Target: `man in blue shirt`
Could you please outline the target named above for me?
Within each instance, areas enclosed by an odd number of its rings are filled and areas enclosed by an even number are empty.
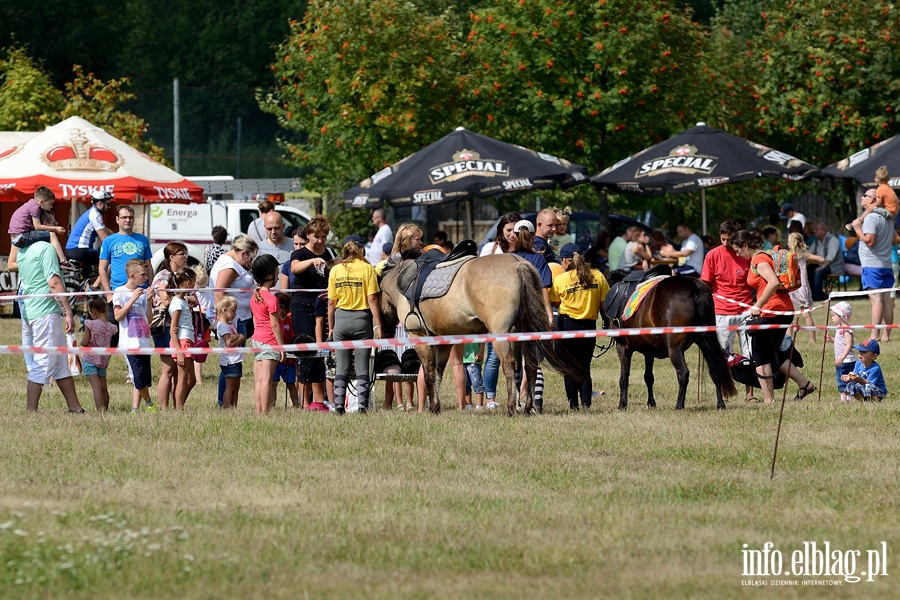
[[[102,288],[107,292],[107,298],[110,322],[116,323],[112,303],[112,291],[124,285],[128,279],[125,266],[129,259],[142,259],[146,261],[148,272],[148,283],[152,278],[153,271],[151,261],[152,255],[148,238],[144,235],[133,232],[135,211],[131,206],[125,205],[118,208],[116,216],[119,232],[105,237],[101,246],[99,258],[99,277]],[[111,342],[112,346],[116,346],[118,341],[118,333]],[[149,284],[145,283],[144,288]]]

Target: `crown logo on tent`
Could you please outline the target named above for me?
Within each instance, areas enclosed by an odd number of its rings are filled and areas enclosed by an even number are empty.
[[[116,152],[109,148],[101,146],[92,146],[81,130],[75,128],[71,133],[70,145],[59,145],[49,149],[43,154],[42,158],[52,169],[60,171],[116,171],[122,164],[122,159]]]

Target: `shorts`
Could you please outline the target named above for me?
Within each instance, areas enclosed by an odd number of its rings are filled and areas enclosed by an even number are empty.
[[[849,382],[841,381],[841,376],[850,374],[853,370],[855,366],[855,361],[847,361],[838,366],[835,366],[837,388],[840,393],[847,393]]]
[[[255,353],[255,361],[269,360],[280,361],[281,357],[279,352],[271,351],[262,351],[264,352]],[[255,340],[250,340],[251,347],[257,348],[262,347],[268,345],[262,343]]]
[[[152,337],[154,347],[159,348],[169,348],[171,339],[171,330],[168,325],[164,328],[164,332],[162,334]]]
[[[184,338],[179,338],[179,349],[189,349],[195,347],[195,341],[190,339]]]
[[[865,267],[862,269],[861,282],[863,290],[870,290],[888,288],[894,287],[894,280],[892,268],[883,268]]]
[[[149,355],[126,355],[129,374],[133,383],[134,389],[140,390],[145,388],[149,388],[151,384],[151,368]]]
[[[293,362],[289,363],[290,364],[280,363],[276,366],[272,381],[275,382],[282,381],[287,384],[295,384],[297,380],[297,364]]]
[[[67,345],[63,318],[60,314],[54,313],[26,321],[27,327],[32,331],[32,345],[40,347],[63,347]],[[60,355],[35,353],[31,369],[28,373],[27,381],[44,385],[51,379],[56,380],[72,377],[67,355]]]
[[[23,248],[39,241],[50,242],[51,238],[51,235],[49,231],[41,231],[33,230],[24,232],[16,238],[11,241],[13,245],[19,248]]]
[[[107,368],[102,368],[92,363],[82,360],[82,372],[85,376],[96,375],[102,377],[106,377],[107,373]]]
[[[225,365],[220,365],[220,369],[222,374],[225,378],[242,378],[242,368],[243,362],[238,363],[231,364]]]

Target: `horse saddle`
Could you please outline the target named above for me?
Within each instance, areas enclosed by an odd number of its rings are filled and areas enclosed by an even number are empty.
[[[672,271],[669,265],[661,264],[644,271],[632,271],[621,281],[613,285],[606,297],[604,307],[606,313],[612,320],[618,320],[628,305],[632,295],[640,283],[662,276],[672,276]]]
[[[409,331],[427,329],[418,309],[419,300],[443,297],[449,290],[460,268],[469,261],[477,257],[477,246],[473,240],[466,240],[461,242],[447,255],[436,249],[429,250],[416,259],[414,268],[408,267],[398,275],[398,289],[403,290],[411,308],[411,315],[418,317],[418,328],[407,317],[404,321]]]

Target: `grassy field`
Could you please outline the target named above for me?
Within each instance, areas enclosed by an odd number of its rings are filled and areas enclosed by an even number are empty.
[[[701,404],[692,378],[687,410],[676,414],[674,373],[667,363],[656,367],[658,410],[647,410],[640,368],[633,372],[631,405],[626,413],[616,411],[618,362],[612,352],[594,362],[595,388],[608,391],[589,414],[569,414],[560,379],[550,374],[544,417],[510,419],[500,414],[460,414],[449,401],[440,417],[379,411],[362,417],[303,414],[280,407],[263,419],[252,414],[252,377],[245,376],[240,409],[230,414],[213,409],[215,364],[206,365],[206,382],[191,395],[185,414],[131,415],[122,359],[114,358],[110,376],[113,409],[108,414],[66,415],[58,389],[46,391],[38,415],[26,414],[22,357],[0,355],[0,458],[0,598],[501,598],[714,598],[775,597],[884,598],[900,596],[900,577],[894,557],[900,546],[900,413],[893,395],[879,405],[838,403],[827,359],[823,400],[790,401],[797,389],[789,389],[775,479],[768,478],[779,409],[732,400],[727,411],[716,411],[712,384],[706,380]],[[783,571],[792,570],[791,553],[810,541],[833,549],[862,551],[853,572],[867,571],[866,551],[887,548],[886,575],[852,584],[841,577],[744,577],[744,552],[772,542],[783,557]],[[900,390],[900,338],[886,346],[881,360],[891,389]],[[798,345],[807,358],[806,374],[817,382],[820,351],[801,333]],[[18,320],[0,320],[0,344],[18,343]],[[78,393],[84,407],[93,407],[88,382],[78,378]],[[842,582],[839,586],[772,587],[821,579]],[[857,324],[866,321],[866,304],[855,302]],[[697,355],[692,350],[688,362],[696,373]]]

